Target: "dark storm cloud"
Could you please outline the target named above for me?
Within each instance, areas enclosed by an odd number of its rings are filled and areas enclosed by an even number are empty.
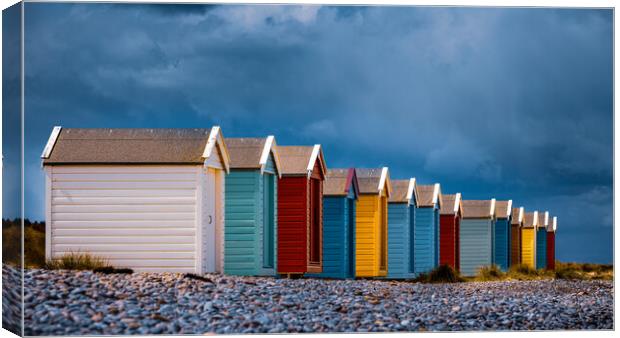
[[[611,234],[612,130],[612,11],[606,10],[505,9],[386,7],[208,6],[93,5],[27,4],[26,14],[27,170],[33,177],[27,188],[32,214],[42,218],[42,181],[38,156],[54,124],[72,127],[191,127],[221,124],[226,136],[275,134],[280,144],[323,143],[328,166],[390,166],[393,178],[415,176],[425,183],[441,181],[444,192],[463,191],[465,198],[511,198],[530,209],[545,208],[560,217],[558,240],[573,243],[580,240],[578,229],[586,227],[597,234]],[[593,260],[611,261],[611,248],[584,244]],[[580,259],[587,255],[559,244],[559,259]]]

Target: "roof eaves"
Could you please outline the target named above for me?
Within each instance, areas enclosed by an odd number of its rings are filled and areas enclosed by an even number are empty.
[[[272,135],[270,135],[266,138],[259,162],[261,169],[261,174],[263,174],[267,163],[268,158],[270,153],[273,154],[274,161],[277,172],[278,178],[281,178],[281,172],[280,161],[279,156],[277,150],[277,146],[275,141],[275,137]]]
[[[224,141],[224,138],[219,126],[213,126],[211,130],[202,156],[205,160],[205,165],[207,158],[208,160],[213,153],[213,151],[216,146],[220,152],[223,158],[223,162],[226,172],[229,173],[230,171],[230,159],[229,155],[228,150]]]

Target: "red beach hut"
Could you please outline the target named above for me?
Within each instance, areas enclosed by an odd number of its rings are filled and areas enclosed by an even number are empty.
[[[552,221],[550,221],[547,230],[547,263],[546,268],[549,270],[555,270],[555,234],[557,227],[557,217],[553,217]]]
[[[460,221],[462,214],[461,193],[455,194],[446,194],[442,196],[443,200],[440,212],[440,265],[448,265],[458,271],[459,269],[459,231]]]
[[[323,210],[322,206],[323,194],[323,182],[325,178],[326,168],[322,151],[320,145],[312,146],[279,146],[278,151],[280,156],[281,170],[281,177],[278,182],[278,244],[277,273],[282,274],[322,273],[322,226]]]

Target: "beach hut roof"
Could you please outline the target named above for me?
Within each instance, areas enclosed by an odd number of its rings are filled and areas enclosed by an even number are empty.
[[[463,218],[491,218],[495,217],[495,206],[496,202],[494,198],[490,200],[462,200],[463,208]]]
[[[496,201],[495,209],[495,213],[497,218],[508,218],[511,216],[512,210],[512,200],[507,200],[509,201]]]
[[[529,212],[525,213],[523,227],[536,227],[538,223],[538,211],[533,211],[535,212]]]
[[[519,207],[521,208],[514,208],[513,207],[512,212],[513,218],[512,216],[511,224],[517,225],[521,225],[523,224],[524,212],[524,207]]]
[[[234,169],[260,169],[261,173],[264,171],[270,154],[272,154],[278,175],[280,176],[280,161],[274,136],[271,135],[265,138],[226,138],[225,141],[230,154],[230,167]]]
[[[433,207],[437,206],[441,207],[442,203],[442,197],[439,183],[435,183],[434,185],[416,185],[418,200],[418,207]]]
[[[392,187],[391,182],[389,178],[389,172],[387,166],[382,168],[374,168],[368,169],[366,168],[356,169],[356,173],[357,175],[361,194],[379,194],[385,189],[387,197],[391,196],[392,191]]]
[[[415,193],[416,178],[411,178],[407,180],[391,180],[392,190],[392,194],[390,195],[389,202],[394,203],[411,203]]]
[[[352,188],[357,197],[359,190],[359,186],[355,168],[339,168],[337,169],[328,169],[323,184],[323,194],[327,196],[347,196]]]
[[[538,215],[538,219],[537,228],[545,228],[548,226],[549,222],[549,212],[547,211],[543,212],[539,212]]]
[[[555,232],[557,228],[557,216],[555,216],[550,220],[550,224],[547,227],[547,231],[551,232]]]
[[[320,145],[311,146],[278,146],[282,175],[295,176],[306,176],[309,178],[312,174],[316,161],[319,161],[319,166],[321,170],[321,176],[324,176],[326,172],[326,165]]]
[[[187,129],[175,128],[171,129],[125,128],[68,128],[54,127],[41,156],[44,165],[69,164],[205,164],[214,152],[219,153],[226,171],[229,170],[230,158],[223,136],[219,127],[215,126],[210,129]]]
[[[442,203],[440,211],[440,214],[445,215],[455,215],[460,212],[462,215],[462,202],[461,193],[457,193],[455,194],[442,194]]]

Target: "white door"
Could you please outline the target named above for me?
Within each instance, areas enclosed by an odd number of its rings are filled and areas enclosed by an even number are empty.
[[[206,171],[206,184],[205,184],[202,198],[204,202],[203,207],[203,229],[202,233],[203,253],[203,271],[207,273],[216,272],[216,209],[215,201],[216,193],[216,170],[209,167]]]

